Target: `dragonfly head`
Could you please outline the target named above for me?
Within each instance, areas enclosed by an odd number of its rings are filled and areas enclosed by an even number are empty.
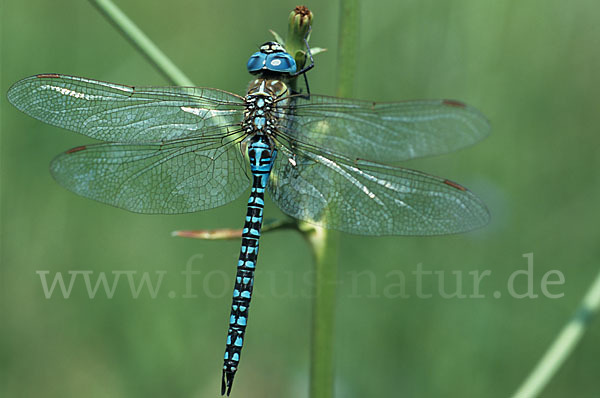
[[[260,51],[253,54],[250,58],[247,64],[247,68],[250,73],[255,74],[267,72],[271,72],[287,74],[292,74],[296,72],[296,64],[292,56],[286,52],[282,45],[276,42],[267,42],[260,47]]]

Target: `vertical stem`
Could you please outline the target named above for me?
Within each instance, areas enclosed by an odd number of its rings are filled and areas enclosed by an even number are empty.
[[[315,226],[308,238],[313,248],[315,261],[315,276],[314,283],[315,287],[313,307],[311,346],[310,393],[310,398],[329,398],[333,396],[334,373],[334,340],[335,306],[338,259],[339,233],[332,231],[328,231]]]
[[[338,47],[338,69],[337,96],[344,97],[351,97],[353,91],[356,68],[359,28],[359,4],[358,0],[341,0],[340,5],[340,17]]]
[[[334,341],[335,307],[339,245],[339,233],[318,228],[308,236],[315,254],[315,295],[313,307],[310,385],[310,398],[331,398],[334,394]],[[358,42],[359,0],[341,0],[340,7],[340,27],[338,43],[338,78],[336,91],[338,96],[350,97],[353,91]]]

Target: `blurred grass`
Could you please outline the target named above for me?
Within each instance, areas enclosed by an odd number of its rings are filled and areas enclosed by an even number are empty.
[[[599,87],[600,6],[591,1],[566,2],[536,0],[493,2],[376,1],[363,8],[355,97],[382,101],[425,97],[458,98],[479,107],[492,121],[493,135],[479,145],[453,154],[406,164],[465,184],[488,202],[493,218],[490,227],[467,235],[432,238],[369,238],[342,235],[338,294],[336,390],[340,398],[385,395],[414,397],[463,396],[506,397],[515,390],[569,317],[599,267],[597,204],[600,198],[598,117],[595,87]],[[241,226],[246,197],[220,209],[183,216],[139,216],[74,196],[53,182],[46,168],[53,155],[89,140],[32,120],[12,108],[1,95],[1,270],[2,274],[1,395],[62,397],[217,396],[231,286],[240,242],[203,242],[170,238],[171,230]],[[164,79],[86,2],[4,2],[1,9],[1,92],[20,78],[37,73],[58,72],[129,84],[165,85]],[[291,231],[264,236],[244,357],[233,394],[246,397],[273,396],[305,397],[308,389],[308,339],[311,257],[303,239]],[[283,31],[286,17],[296,2],[226,3],[176,1],[140,7],[138,2],[119,1],[119,5],[197,84],[243,93],[248,81],[244,63],[257,46],[270,38],[267,28]],[[127,288],[119,287],[113,299],[88,297],[77,283],[72,299],[44,299],[37,270],[62,271],[167,271],[159,298],[132,298]],[[445,271],[450,292],[452,271],[492,270],[480,289],[486,299],[418,299],[409,278],[405,299],[380,296],[391,279],[388,273],[400,270],[410,277],[419,262],[425,270]],[[596,397],[600,327],[597,322],[542,396]],[[315,69],[309,73],[312,92],[333,95],[337,39],[337,4],[308,4],[315,15],[311,43],[332,50],[318,57]],[[492,298],[494,290],[505,292],[509,274],[526,266],[522,253],[534,252],[536,288],[546,270],[558,269],[566,276],[563,299]],[[180,273],[190,259],[202,273],[194,283],[195,299],[179,298],[185,288]],[[379,297],[372,297],[367,277],[354,284],[353,272],[371,270]],[[267,203],[266,218],[281,216],[273,203]],[[437,281],[431,278],[422,289],[437,292]],[[170,289],[179,293],[173,300],[165,295]]]

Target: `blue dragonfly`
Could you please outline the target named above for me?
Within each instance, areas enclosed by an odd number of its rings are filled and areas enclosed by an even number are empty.
[[[361,235],[436,235],[463,232],[481,227],[489,221],[489,214],[483,202],[463,186],[449,180],[388,164],[418,157],[440,154],[473,144],[489,134],[489,124],[483,115],[472,107],[454,100],[427,100],[379,103],[292,92],[289,83],[299,72],[294,59],[277,42],[267,42],[250,57],[246,69],[255,76],[244,96],[210,88],[182,87],[136,87],[58,74],[42,74],[26,78],[13,85],[8,92],[8,100],[23,112],[46,123],[71,130],[104,142],[73,148],[57,156],[49,168],[58,183],[79,195],[137,213],[174,214],[210,209],[226,204],[251,187],[234,287],[222,377],[222,393],[229,395],[239,363],[248,317],[263,214],[265,190],[285,214],[318,226]]]

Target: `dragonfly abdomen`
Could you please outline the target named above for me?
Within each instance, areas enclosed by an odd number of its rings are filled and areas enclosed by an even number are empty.
[[[248,317],[248,313],[253,287],[254,275],[258,253],[260,233],[263,218],[264,194],[277,151],[271,149],[267,136],[258,133],[250,138],[250,144],[248,148],[248,152],[253,179],[250,197],[248,203],[247,213],[242,234],[242,243],[235,281],[230,319],[223,368],[222,393],[229,395],[235,374],[237,370],[241,354]]]

